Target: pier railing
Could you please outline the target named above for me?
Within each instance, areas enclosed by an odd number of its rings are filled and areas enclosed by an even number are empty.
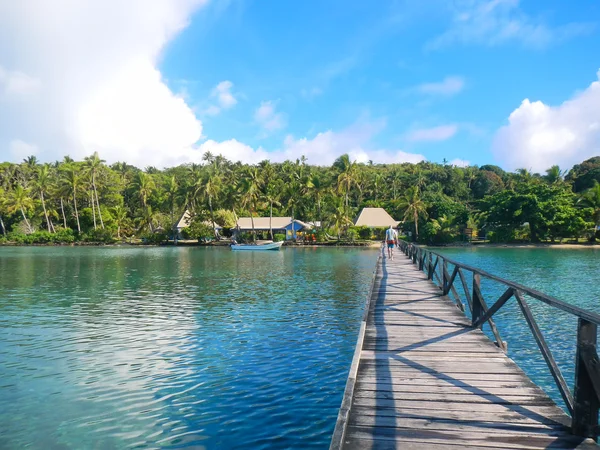
[[[501,338],[493,317],[509,300],[514,297],[529,327],[569,412],[572,420],[571,429],[574,435],[597,439],[599,433],[598,418],[600,407],[600,363],[597,351],[597,330],[600,323],[600,315],[583,309],[562,301],[538,291],[451,259],[438,253],[406,241],[400,241],[400,249],[441,289],[442,293],[455,302],[458,308],[465,313],[465,305],[454,284],[460,282],[462,286],[467,306],[471,313],[473,327],[482,328],[484,324],[488,323],[499,347],[506,351],[508,346]],[[578,318],[574,388],[572,393],[553,356],[525,298],[526,295]],[[482,277],[498,283],[505,288],[504,292],[489,308],[481,290],[481,281]],[[472,283],[470,289],[466,273],[472,273]],[[454,266],[450,273],[448,265]]]

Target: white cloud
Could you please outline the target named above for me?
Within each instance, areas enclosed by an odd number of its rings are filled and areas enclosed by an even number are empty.
[[[315,87],[314,87],[310,89],[302,89],[300,93],[301,93],[302,97],[308,100],[311,100],[320,95],[323,93],[322,89]]]
[[[237,104],[237,100],[232,93],[231,90],[233,87],[233,82],[225,80],[221,82],[213,89],[212,93],[212,97],[216,97],[218,101],[221,108],[226,109],[230,108]]]
[[[449,76],[440,82],[426,83],[419,85],[417,88],[418,91],[425,94],[440,95],[444,95],[448,96],[456,94],[463,90],[465,83],[462,77],[453,76]]]
[[[529,47],[542,48],[553,42],[564,40],[576,35],[586,33],[592,29],[594,25],[582,23],[571,23],[551,28],[539,19],[528,15],[521,9],[519,0],[471,0],[451,3],[452,24],[448,30],[429,44],[428,47],[434,49],[458,42],[464,44],[497,45],[511,41],[518,41]]]
[[[169,41],[186,26],[192,13],[206,0],[153,0],[151,9],[145,0],[98,0],[82,2],[68,0],[0,2],[0,64],[3,68],[0,77],[0,89],[26,95],[0,97],[0,149],[13,140],[19,138],[40,148],[40,160],[60,159],[65,153],[79,159],[97,149],[102,157],[110,161],[117,159],[140,165],[160,165],[188,154],[201,136],[203,126],[182,97],[174,94],[167,86],[157,68],[159,55]]]
[[[457,158],[452,160],[449,163],[450,165],[458,167],[466,167],[470,166],[470,161],[462,159]]]
[[[39,151],[38,147],[35,145],[27,143],[19,139],[14,139],[8,144],[9,152],[13,159],[20,162],[23,159],[29,156],[34,155],[38,155]]]
[[[211,105],[202,111],[203,116],[204,115],[211,116],[215,116],[219,114],[221,112],[221,108],[215,105]]]
[[[540,172],[555,164],[565,169],[590,157],[600,155],[600,70],[597,79],[589,87],[558,106],[549,106],[540,101],[532,102],[526,98],[519,107],[509,115],[509,124],[498,130],[493,143],[492,150],[496,158],[509,169],[525,168]]]
[[[270,132],[286,127],[286,120],[284,115],[280,112],[276,112],[275,105],[272,101],[263,101],[255,112],[254,117],[255,120],[265,131]]]
[[[30,76],[22,72],[16,71],[9,71],[5,69],[0,65],[0,94],[3,90],[4,93],[9,95],[13,94],[20,95],[33,93],[39,89],[41,84],[39,79]]]
[[[410,132],[406,135],[407,140],[415,142],[422,141],[441,141],[446,140],[454,136],[458,130],[457,125],[452,124],[450,125],[446,125],[430,128],[417,129]]]
[[[416,163],[425,159],[423,155],[404,152],[400,150],[372,149],[371,139],[385,128],[385,120],[378,120],[371,122],[362,120],[338,132],[330,130],[319,133],[312,138],[295,138],[291,135],[286,136],[280,149],[268,152],[262,148],[254,149],[234,140],[221,143],[209,141],[202,145],[200,151],[210,150],[214,154],[220,154],[234,161],[240,160],[247,163],[256,163],[267,158],[273,162],[282,162],[286,160],[293,160],[305,156],[309,164],[322,165],[331,165],[341,154],[348,153],[351,159],[365,163],[371,160],[377,163],[392,163],[409,162]]]

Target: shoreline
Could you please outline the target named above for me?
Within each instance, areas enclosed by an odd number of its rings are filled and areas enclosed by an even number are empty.
[[[204,247],[208,248],[229,247],[230,243],[226,241],[214,243],[201,243],[190,241],[179,241],[176,246],[172,242],[156,244],[137,242],[121,242],[111,243],[89,242],[64,243],[23,244],[11,242],[0,243],[0,248],[3,247]],[[540,248],[551,249],[600,249],[600,243],[553,243],[480,243],[472,244],[454,243],[456,244],[438,245],[419,245],[422,247],[434,249],[442,249],[446,248],[453,249],[499,248],[518,249],[516,248],[529,249]],[[298,243],[284,243],[283,247],[304,248],[358,248],[369,249],[380,248],[383,242],[377,241],[371,241],[369,242],[337,242],[300,244]]]

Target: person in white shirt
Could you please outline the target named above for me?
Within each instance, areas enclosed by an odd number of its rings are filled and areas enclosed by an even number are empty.
[[[397,245],[398,236],[397,231],[392,227],[394,226],[390,225],[389,229],[386,230],[386,241],[388,252],[388,258],[389,258],[393,260],[393,250],[395,245]]]

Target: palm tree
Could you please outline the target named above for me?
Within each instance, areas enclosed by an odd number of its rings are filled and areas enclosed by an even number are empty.
[[[332,213],[330,217],[332,227],[333,227],[336,232],[338,240],[342,239],[341,238],[341,233],[344,228],[353,222],[347,217],[346,212],[343,206],[336,206]]]
[[[44,194],[48,192],[50,183],[50,177],[49,166],[46,164],[38,168],[36,181],[35,182],[35,191],[39,194],[48,231],[51,232],[51,226],[49,217],[45,201],[45,196]]]
[[[6,208],[7,198],[6,200],[5,194],[2,188],[0,186],[0,225],[2,228],[3,235],[6,237],[7,231],[6,233],[6,228],[3,221],[2,216],[3,215]]]
[[[215,238],[217,237],[216,226],[214,217],[213,204],[213,200],[217,199],[219,194],[221,191],[221,179],[218,175],[214,174],[210,174],[207,178],[205,183],[202,189],[202,192],[208,203],[210,212],[213,231]]]
[[[79,220],[77,202],[77,196],[78,190],[82,188],[83,182],[79,170],[77,166],[73,164],[69,164],[63,172],[63,177],[62,181],[65,189],[67,191],[72,195],[74,204],[74,209],[77,225],[78,232],[81,232],[80,222]]]
[[[274,240],[272,225],[273,209],[273,205],[280,206],[282,204],[278,201],[279,195],[276,188],[275,188],[274,184],[270,184],[266,189],[266,193],[264,194],[263,198],[269,205],[270,210],[269,221],[269,229],[271,240]]]
[[[249,167],[244,175],[240,186],[241,194],[241,201],[243,208],[247,207],[250,213],[252,228],[254,239],[255,241],[256,237],[253,215],[253,213],[256,209],[256,205],[260,195],[260,189],[262,182],[257,167]]]
[[[323,199],[325,195],[328,190],[328,188],[322,180],[322,178],[317,174],[313,174],[307,181],[305,185],[305,189],[303,193],[311,195],[315,202],[317,207],[317,219],[321,224],[322,229],[322,219],[321,208]]]
[[[152,221],[154,216],[150,207],[147,203],[148,198],[153,192],[156,187],[152,176],[139,170],[133,180],[133,186],[140,200],[142,207],[142,216],[148,225],[151,232],[153,231]]]
[[[547,169],[546,172],[546,176],[544,176],[544,177],[549,184],[555,184],[560,182],[563,181],[564,172],[562,171],[558,165],[554,165]]]
[[[339,192],[344,192],[345,200],[345,209],[346,217],[348,217],[349,195],[351,187],[358,184],[358,175],[356,162],[351,162],[348,154],[344,154],[337,159],[334,163],[334,167],[337,167],[341,172],[338,176],[337,180]]]
[[[14,190],[10,194],[8,200],[8,213],[14,213],[20,211],[29,231],[31,234],[33,231],[32,227],[26,216],[26,210],[34,208],[34,203],[29,195],[29,191],[21,186],[22,185],[17,185]]]
[[[167,179],[165,187],[165,192],[167,195],[167,200],[169,205],[171,220],[172,227],[174,230],[175,224],[174,219],[176,200],[178,196],[179,192],[179,187],[177,182],[175,176],[172,176]]]
[[[596,226],[600,225],[600,184],[596,180],[593,187],[584,192],[584,193],[580,200],[582,202],[587,206],[593,208],[593,216]]]
[[[420,199],[419,190],[417,186],[413,186],[405,190],[403,198],[400,199],[400,208],[404,209],[404,221],[413,219],[415,226],[415,240],[418,240],[418,223],[419,217],[427,218],[428,216],[425,203]]]
[[[102,166],[105,161],[100,159],[98,152],[94,152],[91,156],[84,158],[87,166],[87,170],[91,177],[91,183],[93,191],[92,198],[92,207],[94,204],[94,195],[97,207],[98,213],[100,220],[101,226],[104,230],[104,225],[99,203],[96,183],[96,179],[98,172]],[[94,214],[94,228],[96,228],[95,213]]]
[[[118,205],[112,208],[113,217],[114,221],[117,226],[117,238],[119,239],[121,238],[120,233],[122,228],[126,223],[128,218],[126,209],[122,205]]]
[[[146,173],[140,171],[136,173],[136,174],[133,180],[133,187],[137,194],[140,200],[142,208],[147,208],[147,202],[148,198],[153,192],[155,188],[155,183],[151,176]]]

